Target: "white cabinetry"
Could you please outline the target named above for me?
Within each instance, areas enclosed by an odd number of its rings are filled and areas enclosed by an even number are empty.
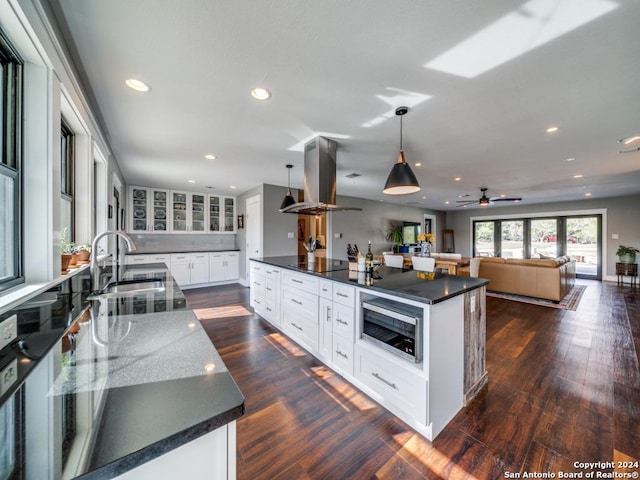
[[[126,255],[125,258],[125,265],[129,265],[144,264],[150,263],[148,260],[148,256],[146,255]]]
[[[265,312],[264,317],[273,324],[279,327],[281,323],[280,318],[281,290],[281,274],[280,269],[272,266],[266,266],[265,272],[265,289],[264,293],[265,299]]]
[[[260,263],[252,262],[250,264],[250,277],[249,281],[250,285],[250,305],[254,308],[255,312],[262,316],[264,318],[266,318],[265,308],[266,304],[265,287],[266,281],[265,272],[267,265]]]
[[[239,252],[211,252],[209,255],[209,282],[217,282],[233,280],[237,280],[239,277]]]
[[[209,283],[209,253],[204,252],[200,253],[191,253],[171,254],[170,266],[171,272],[176,282],[181,286],[204,283]]]
[[[168,219],[169,213],[169,191],[165,190],[146,187],[130,186],[128,198],[129,202],[127,225],[126,224],[127,231],[134,233],[166,233],[169,229]]]
[[[318,320],[318,290],[319,278],[290,271],[284,271],[282,275],[282,290],[281,309],[282,313],[281,322],[283,331],[302,346],[313,354],[317,354],[318,348],[318,335],[319,329]]]
[[[128,215],[126,227],[127,231],[133,233],[236,233],[236,198],[232,197],[202,194],[193,192],[175,191],[138,186],[130,186],[128,190]]]
[[[171,231],[178,233],[203,233],[207,232],[206,224],[205,205],[206,195],[186,192],[171,191]]]
[[[209,230],[212,234],[213,232],[222,233],[236,233],[236,224],[235,220],[236,206],[236,201],[234,197],[229,197],[213,195],[208,195],[208,218]]]

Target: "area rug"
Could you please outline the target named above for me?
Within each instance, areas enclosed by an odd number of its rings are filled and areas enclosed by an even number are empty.
[[[586,285],[575,285],[563,298],[558,304],[550,300],[499,292],[486,291],[486,296],[491,297],[498,298],[526,303],[544,306],[553,308],[571,310],[576,311],[583,294],[586,289]]]

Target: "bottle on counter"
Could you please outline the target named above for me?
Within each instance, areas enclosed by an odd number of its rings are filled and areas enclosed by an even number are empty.
[[[373,255],[371,249],[371,240],[368,243],[368,250],[365,256],[365,285],[373,285]]]

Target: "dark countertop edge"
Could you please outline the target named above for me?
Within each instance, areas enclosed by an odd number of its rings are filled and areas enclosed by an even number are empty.
[[[166,250],[162,249],[158,250],[150,250],[138,249],[134,251],[130,252],[126,252],[125,255],[130,256],[140,255],[157,254],[187,253],[192,253],[215,252],[213,253],[222,252],[238,252],[241,250],[236,248],[234,249],[230,248],[220,249],[210,248],[204,249],[172,249]]]
[[[164,439],[144,447],[137,451],[103,466],[74,478],[92,480],[101,480],[105,478],[112,478],[132,470],[150,461],[174,450],[225,425],[239,418],[244,414],[245,409],[244,402],[205,421],[187,428]]]
[[[434,300],[391,289],[373,286],[368,286],[361,284],[355,284],[350,281],[345,281],[339,278],[335,278],[331,276],[331,272],[321,273],[313,271],[301,269],[293,266],[274,263],[268,261],[260,258],[252,258],[251,260],[276,267],[285,269],[299,273],[302,273],[337,282],[356,287],[392,295],[427,304],[435,304],[440,303],[454,297],[489,284],[489,280],[481,278],[472,278],[473,284],[449,294],[447,294]]]

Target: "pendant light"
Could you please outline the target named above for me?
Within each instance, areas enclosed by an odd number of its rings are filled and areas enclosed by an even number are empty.
[[[293,169],[293,165],[287,163],[286,167],[288,170],[288,189],[287,193],[282,202],[280,207],[280,211],[292,205],[296,202],[292,195],[292,193],[290,187],[290,172],[292,167]]]
[[[400,150],[397,158],[397,162],[393,167],[387,179],[383,192],[384,194],[393,195],[401,195],[414,193],[421,190],[415,175],[406,161],[402,147],[402,116],[408,112],[408,107],[398,107],[395,112],[400,118]]]

